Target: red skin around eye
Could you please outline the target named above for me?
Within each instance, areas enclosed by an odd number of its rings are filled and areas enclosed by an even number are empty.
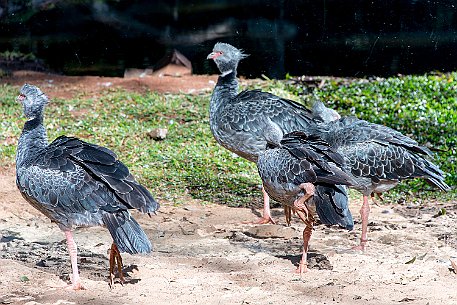
[[[222,55],[224,53],[220,52],[215,52],[213,56],[210,58],[214,59]]]

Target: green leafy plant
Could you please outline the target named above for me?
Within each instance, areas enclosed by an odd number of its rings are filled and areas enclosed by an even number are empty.
[[[52,99],[47,108],[45,122],[50,140],[62,134],[77,136],[87,141],[108,147],[117,153],[139,180],[147,186],[159,200],[165,200],[180,204],[193,199],[226,204],[234,206],[261,205],[260,181],[255,165],[235,155],[217,144],[209,130],[208,111],[210,94],[196,95],[147,93],[143,94],[111,89],[107,89],[97,98],[81,96],[70,99]],[[439,149],[435,161],[447,174],[446,182],[455,187],[457,181],[456,164],[457,155],[456,142],[457,103],[455,98],[457,73],[433,75],[394,77],[386,79],[358,80],[336,79],[329,78],[320,86],[311,86],[298,82],[292,77],[285,81],[272,80],[243,82],[243,87],[261,88],[281,96],[305,102],[317,97],[344,115],[355,115],[360,118],[392,127],[412,137],[422,144]],[[15,101],[19,88],[8,85],[0,85],[0,166],[10,166],[14,164],[16,146],[24,121],[20,105]],[[437,197],[441,200],[455,199],[457,192],[455,188],[448,194],[432,191],[430,187],[417,179],[399,187],[385,195],[388,201],[423,200]],[[156,141],[149,136],[150,132],[157,128],[168,128],[168,135],[164,140]]]

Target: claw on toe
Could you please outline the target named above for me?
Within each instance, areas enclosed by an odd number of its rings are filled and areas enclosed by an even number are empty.
[[[72,285],[72,289],[75,290],[84,290],[86,289],[79,280],[78,282]]]
[[[306,215],[306,219],[309,216],[308,211],[306,204],[308,200],[312,197],[313,197],[315,188],[313,184],[309,183],[303,183],[299,185],[299,188],[303,190],[304,191],[304,195],[294,201],[293,206],[296,210],[302,210]]]
[[[379,202],[375,199],[375,195],[382,201],[384,201],[384,199],[381,193],[371,193],[371,197],[372,201],[376,206],[380,207],[380,206]]]
[[[357,245],[359,246],[355,246],[350,249],[352,250],[359,251],[363,251],[365,250],[365,246],[361,245]]]
[[[351,248],[352,250],[361,251],[365,251],[366,244],[368,240],[361,240],[360,244],[357,246],[355,246]]]
[[[82,285],[81,281],[76,281],[78,282],[72,283],[72,284],[59,287],[56,287],[54,288],[67,290],[69,291],[73,291],[86,290],[86,288]]]

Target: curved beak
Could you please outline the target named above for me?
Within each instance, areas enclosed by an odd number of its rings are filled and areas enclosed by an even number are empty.
[[[219,52],[214,52],[210,53],[207,57],[207,59],[213,59],[213,60],[222,54]]]
[[[25,95],[21,94],[17,96],[16,101],[16,102],[21,103],[23,102],[26,97]]]

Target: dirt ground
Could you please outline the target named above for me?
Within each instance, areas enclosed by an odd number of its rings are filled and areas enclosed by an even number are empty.
[[[114,289],[108,288],[108,261],[107,250],[111,243],[108,231],[102,228],[82,228],[76,230],[75,239],[78,245],[80,273],[86,290],[74,292],[63,288],[68,282],[71,269],[63,233],[45,217],[24,201],[15,186],[15,174],[13,168],[2,168],[0,172],[0,304],[259,304],[457,304],[457,275],[451,265],[451,260],[457,262],[457,202],[432,202],[419,206],[411,204],[372,206],[369,229],[369,246],[364,253],[347,250],[357,243],[361,228],[358,212],[361,201],[351,201],[351,210],[356,221],[355,229],[351,232],[319,225],[315,227],[310,245],[309,272],[301,277],[293,273],[300,259],[303,224],[295,219],[290,227],[285,226],[282,209],[273,209],[273,215],[279,225],[248,225],[241,222],[255,219],[262,211],[254,209],[235,208],[214,204],[204,205],[190,197],[186,206],[174,206],[172,202],[163,202],[157,216],[150,217],[134,212],[135,217],[145,230],[154,245],[154,252],[148,256],[123,255],[128,282],[124,287],[117,283]],[[97,95],[106,87],[123,87],[129,90],[156,90],[160,92],[185,92],[196,93],[213,89],[216,76],[151,77],[130,79],[90,77],[68,77],[37,73],[21,72],[1,81],[17,85],[27,82],[40,86],[50,95],[67,98],[79,94]],[[438,216],[441,208],[446,209],[446,215]]]
[[[37,86],[51,98],[55,97],[64,98],[71,98],[77,96],[99,96],[104,90],[120,88],[137,92],[143,92],[150,90],[162,93],[180,93],[197,94],[203,92],[210,92],[214,87],[217,80],[217,75],[199,75],[179,74],[179,67],[168,67],[165,74],[161,74],[153,76],[124,78],[116,77],[82,76],[67,76],[29,71],[16,71],[9,77],[0,78],[0,83],[5,83],[18,86],[22,86],[26,82]]]

